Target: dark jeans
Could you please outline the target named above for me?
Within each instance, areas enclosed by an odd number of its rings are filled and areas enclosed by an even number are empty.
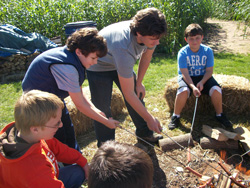
[[[76,149],[76,150],[80,151],[79,145],[78,144],[76,140],[75,134],[74,127],[71,120],[68,110],[65,104],[65,101],[63,101],[64,103],[64,109],[62,111],[62,115],[61,120],[63,124],[63,127],[59,128],[54,137],[58,139],[58,140],[72,148]]]
[[[77,188],[81,187],[81,186],[85,179],[85,173],[83,169],[83,168],[78,165],[68,165],[70,166],[62,167],[59,170],[59,175],[58,179],[62,181],[64,184],[65,188]]]
[[[107,117],[111,117],[111,101],[113,84],[114,81],[120,90],[122,90],[121,89],[118,77],[117,71],[98,72],[88,71],[87,72],[87,78],[88,78],[92,101],[95,106],[99,109],[106,114]],[[136,127],[136,135],[140,137],[143,137],[152,135],[153,133],[152,131],[148,129],[147,124],[144,120],[128,103],[128,102],[124,99],[129,113]],[[96,121],[94,123],[96,135],[98,143],[97,144],[99,148],[101,144],[101,143],[106,141],[109,140],[114,140],[115,138],[115,131],[114,129],[110,129],[104,125]],[[142,102],[144,106],[144,104],[143,100],[140,101]],[[136,78],[135,76],[134,74],[134,78]]]

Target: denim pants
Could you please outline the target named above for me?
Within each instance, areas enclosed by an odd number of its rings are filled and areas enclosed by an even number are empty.
[[[83,169],[83,168],[78,165],[70,165],[68,166],[67,166],[59,168],[59,175],[58,179],[62,181],[64,184],[65,188],[80,188],[83,183],[85,179],[85,173]]]
[[[65,101],[63,101],[64,103],[64,109],[62,111],[62,115],[61,120],[63,124],[63,126],[57,130],[56,134],[53,136],[63,143],[67,145],[72,148],[76,149],[76,150],[80,151],[80,149],[76,139],[73,123],[72,123],[68,110],[66,106]]]
[[[105,113],[108,118],[112,116],[111,113],[111,101],[113,84],[114,81],[120,90],[122,90],[121,89],[118,77],[117,71],[95,72],[91,71],[87,71],[87,78],[88,78],[91,95],[92,101],[95,106],[103,112]],[[136,128],[136,135],[140,137],[144,137],[152,135],[153,133],[152,131],[148,129],[147,124],[144,120],[128,103],[125,99],[124,99],[126,106],[134,124],[135,124]],[[94,123],[97,141],[98,141],[97,146],[100,147],[101,143],[106,141],[109,140],[114,140],[115,138],[115,129],[110,129],[104,125],[96,121]],[[136,77],[134,73],[135,84],[136,82]],[[144,104],[143,100],[140,101],[142,102],[144,106]]]

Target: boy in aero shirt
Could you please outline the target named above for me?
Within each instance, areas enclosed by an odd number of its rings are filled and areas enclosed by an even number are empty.
[[[179,87],[176,95],[174,112],[171,118],[171,121],[168,126],[170,130],[174,129],[180,125],[180,115],[184,107],[189,96],[191,91],[193,92],[194,96],[198,97],[202,94],[206,94],[210,96],[211,100],[216,112],[216,119],[227,128],[231,128],[232,124],[223,113],[222,106],[222,91],[219,84],[217,82],[212,76],[213,72],[214,60],[213,52],[211,48],[205,45],[201,44],[203,37],[203,31],[199,24],[194,23],[189,25],[185,30],[185,39],[188,44],[181,49],[178,53],[178,79]]]

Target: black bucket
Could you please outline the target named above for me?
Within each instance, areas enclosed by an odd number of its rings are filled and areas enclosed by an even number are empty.
[[[91,21],[81,21],[77,22],[74,22],[68,23],[64,26],[65,32],[67,38],[74,32],[78,29],[80,29],[86,27],[95,27],[98,25],[95,22]]]

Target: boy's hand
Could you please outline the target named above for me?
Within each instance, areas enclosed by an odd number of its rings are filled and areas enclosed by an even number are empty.
[[[89,167],[88,162],[83,168],[83,169],[85,173],[85,178],[88,179],[89,171]]]
[[[120,122],[116,120],[114,120],[111,116],[108,120],[107,124],[106,125],[108,128],[113,129],[117,128],[119,126]]]
[[[198,82],[196,87],[199,89],[200,93],[202,91],[204,87],[202,82],[200,80],[199,84]]]
[[[159,120],[153,117],[152,120],[153,121],[147,122],[147,124],[148,128],[153,131],[159,134],[161,133],[162,129],[162,128],[159,121],[157,121]]]
[[[144,99],[146,91],[145,92],[145,88],[143,84],[141,84],[137,83],[136,86],[137,97],[141,100]]]
[[[200,97],[201,93],[199,89],[196,87],[193,88],[193,93],[195,97]]]

